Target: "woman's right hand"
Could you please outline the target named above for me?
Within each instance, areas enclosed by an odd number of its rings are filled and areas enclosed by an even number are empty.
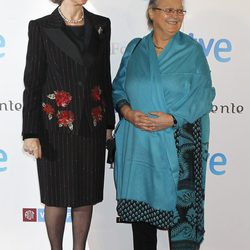
[[[121,109],[120,111],[124,118],[130,122],[136,127],[142,130],[148,131],[152,131],[153,123],[149,118],[147,115],[140,111],[136,111],[131,109],[129,105],[124,105]]]
[[[24,140],[23,148],[25,152],[26,152],[32,155],[37,159],[42,157],[41,145],[39,139],[37,138],[28,138]]]

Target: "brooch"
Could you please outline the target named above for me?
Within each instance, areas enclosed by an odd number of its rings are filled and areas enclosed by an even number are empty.
[[[100,26],[97,31],[99,35],[101,35],[103,31],[103,28]]]

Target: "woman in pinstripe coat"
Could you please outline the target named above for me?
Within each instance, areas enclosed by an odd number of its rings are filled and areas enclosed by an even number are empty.
[[[109,137],[114,126],[114,114],[111,93],[110,64],[109,58],[110,52],[110,22],[108,18],[92,14],[82,7],[88,0],[52,0],[60,6],[52,14],[29,22],[29,39],[24,77],[25,90],[23,96],[23,128],[24,150],[34,156],[37,161],[41,200],[45,205],[45,218],[51,249],[56,250],[62,249],[62,243],[67,207],[72,207],[72,221],[74,250],[84,250],[91,219],[93,205],[103,200],[103,190],[105,150],[106,137]]]

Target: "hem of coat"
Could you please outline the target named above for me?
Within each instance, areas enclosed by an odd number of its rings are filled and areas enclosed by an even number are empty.
[[[70,207],[74,208],[83,206],[96,205],[96,204],[101,202],[103,201],[103,197],[95,200],[89,201],[85,201],[69,202],[58,202],[46,201],[45,199],[41,199],[41,203],[45,204],[46,206],[61,207]]]

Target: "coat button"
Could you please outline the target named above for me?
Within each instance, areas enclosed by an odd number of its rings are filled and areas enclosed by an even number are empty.
[[[81,87],[83,87],[83,82],[82,81],[78,81],[77,84]]]

